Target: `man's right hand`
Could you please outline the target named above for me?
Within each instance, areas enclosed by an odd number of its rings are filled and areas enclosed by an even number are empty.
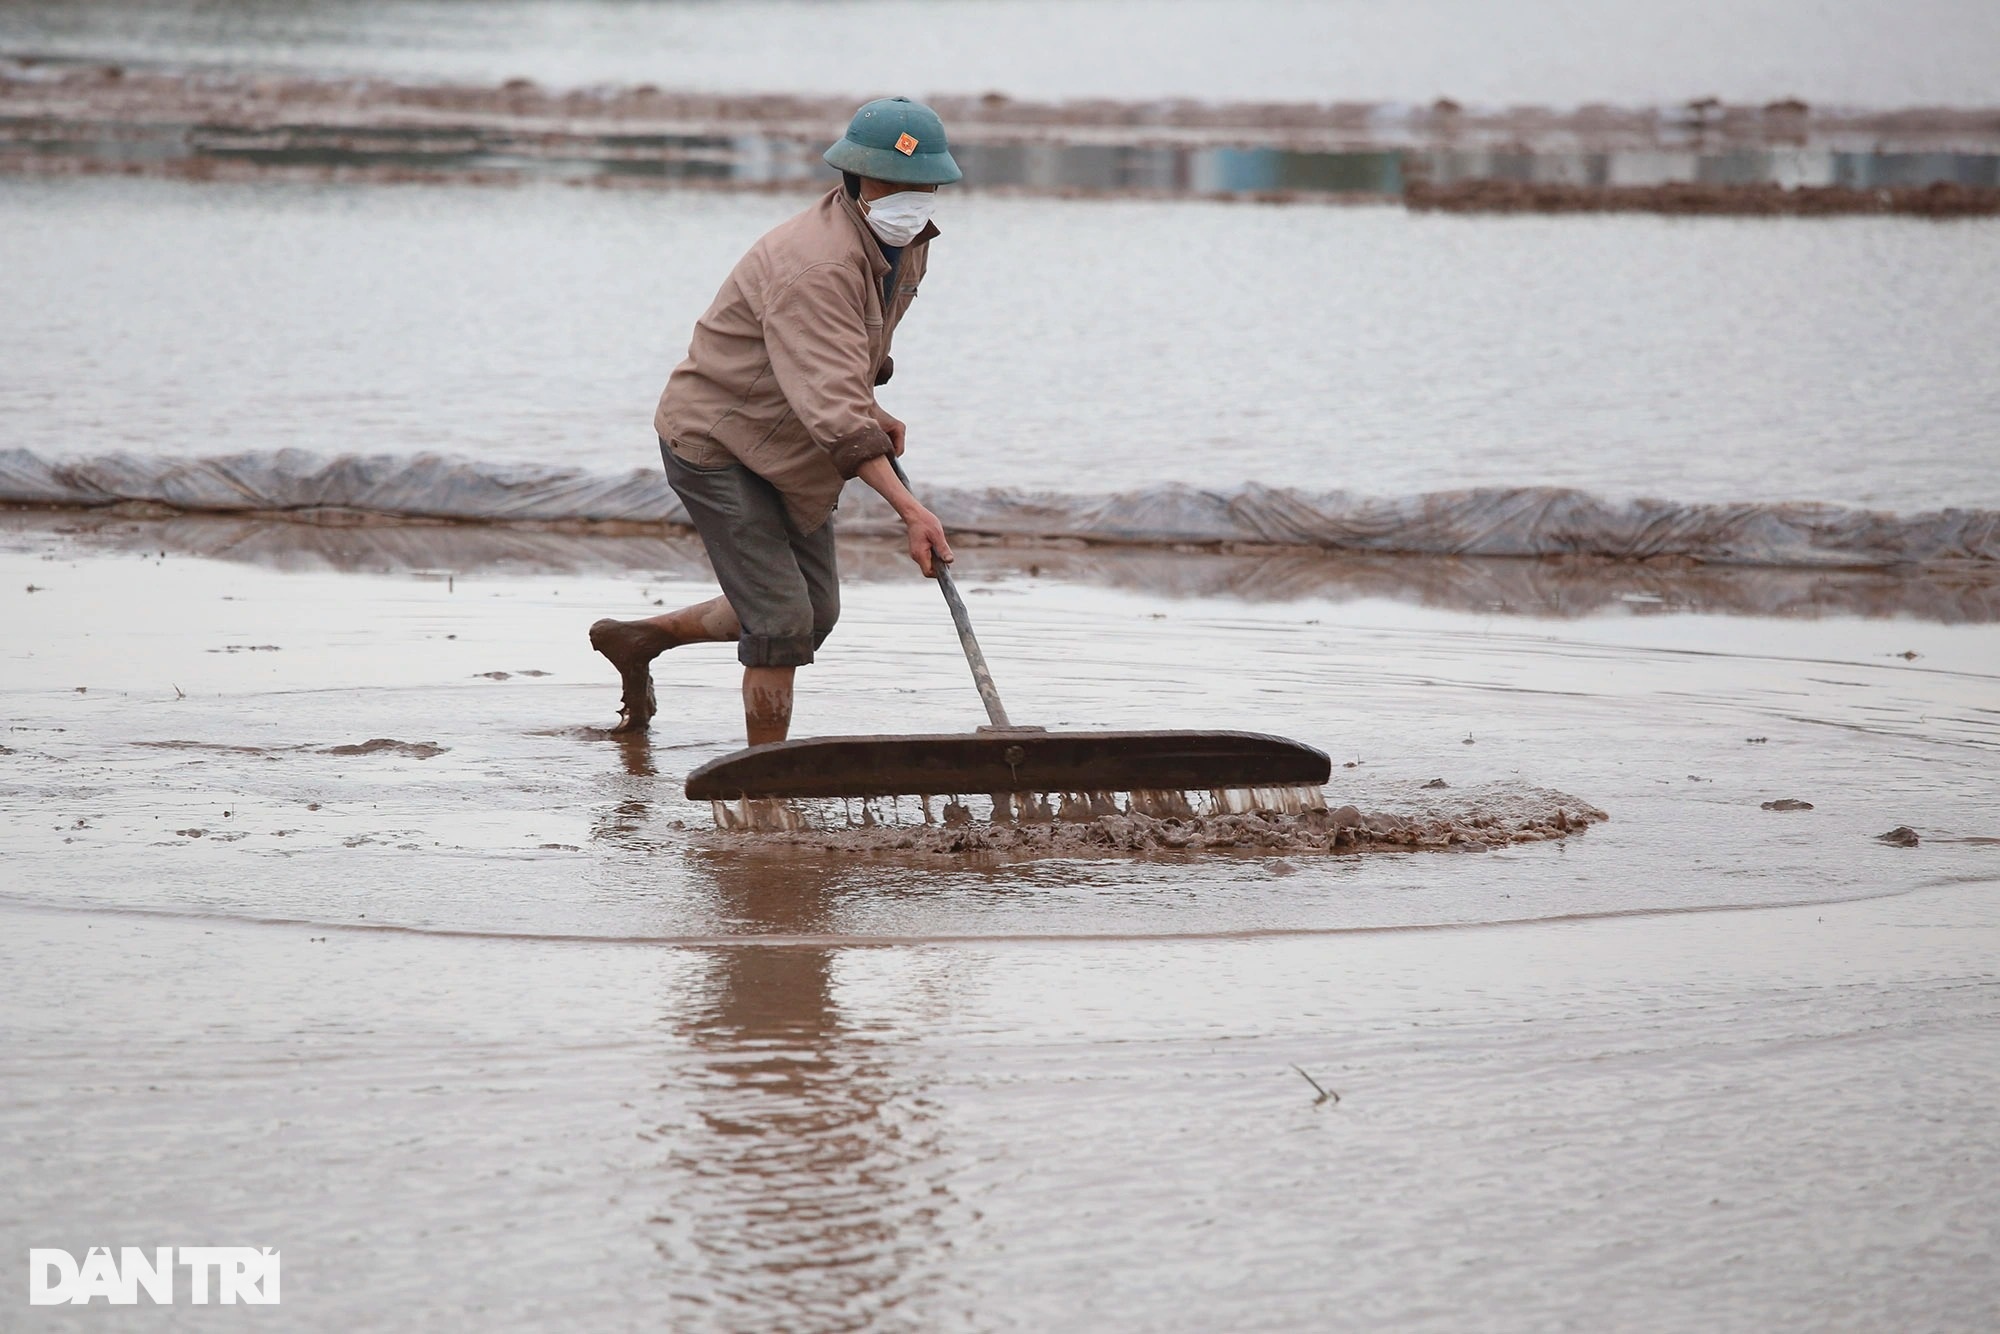
[[[904,516],[907,532],[909,555],[927,577],[935,578],[937,562],[952,563],[953,555],[941,523],[928,509],[918,505]]]
[[[953,556],[940,521],[912,495],[899,478],[892,460],[887,455],[868,458],[855,474],[889,503],[906,524],[909,555],[927,577],[935,577],[937,560],[949,564]]]

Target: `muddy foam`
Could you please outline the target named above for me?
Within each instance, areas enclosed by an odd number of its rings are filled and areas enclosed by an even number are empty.
[[[1610,818],[1606,812],[1572,795],[1550,788],[1492,784],[1460,790],[1426,785],[1392,810],[1363,811],[1353,805],[1288,813],[1266,811],[1158,818],[1132,811],[1090,819],[999,823],[945,819],[916,826],[885,823],[796,832],[718,832],[703,839],[712,847],[773,846],[852,855],[916,853],[950,857],[987,856],[1008,860],[1214,854],[1244,856],[1352,854],[1370,852],[1483,852],[1510,845],[1564,840]]]

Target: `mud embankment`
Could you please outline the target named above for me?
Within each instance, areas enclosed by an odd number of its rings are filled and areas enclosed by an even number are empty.
[[[1362,103],[1205,103],[1192,100],[1037,102],[992,95],[936,97],[972,189],[1063,196],[1409,203],[1414,207],[1465,212],[1618,210],[1808,216],[1855,212],[1962,218],[2000,211],[2000,111],[1933,108],[1869,111],[1812,108],[1792,100],[1738,107],[1702,98],[1679,107],[1467,108],[1445,98],[1428,107]],[[522,79],[489,86],[51,61],[0,55],[0,173],[54,175],[118,174],[186,179],[503,184],[539,179],[588,186],[809,190],[831,179],[818,154],[849,116],[854,98],[676,92],[651,86],[550,89]]]
[[[1412,210],[1460,213],[1558,213],[1637,212],[1682,215],[1774,216],[1809,217],[1864,214],[1896,214],[1941,219],[2000,215],[2000,190],[1936,181],[1923,185],[1863,189],[1839,185],[1786,187],[1773,184],[1730,184],[1691,182],[1622,186],[1475,179],[1442,186],[1414,180],[1405,187],[1404,202]]]
[[[1371,102],[1211,102],[1185,98],[1040,101],[991,92],[981,95],[932,94],[926,97],[952,127],[954,144],[1033,141],[1122,142],[1209,142],[1296,147],[1407,147],[1548,149],[1559,143],[1599,151],[1708,143],[1733,149],[1829,142],[1845,148],[1926,151],[1993,143],[2000,137],[2000,108],[1916,107],[1885,109],[1814,107],[1790,98],[1755,106],[1698,98],[1680,106],[1476,107],[1442,98],[1427,106]],[[291,127],[486,126],[548,131],[597,126],[694,131],[732,135],[822,134],[843,127],[859,96],[677,91],[649,85],[552,88],[520,77],[495,85],[320,76],[298,72],[124,65],[0,53],[0,108],[8,117],[274,130]]]

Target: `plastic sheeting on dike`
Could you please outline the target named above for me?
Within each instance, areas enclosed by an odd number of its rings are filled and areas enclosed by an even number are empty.
[[[951,529],[996,536],[1139,545],[1270,544],[1363,552],[1495,556],[1587,555],[1619,559],[1678,557],[1716,563],[1776,566],[1875,566],[2000,558],[2000,510],[1946,509],[1904,516],[1821,503],[1680,503],[1663,500],[1612,501],[1562,487],[1486,487],[1389,498],[1277,488],[1251,483],[1221,490],[1172,484],[1097,496],[1005,489],[924,488],[923,496]],[[442,456],[344,455],[330,459],[300,450],[190,458],[121,454],[51,460],[19,448],[0,452],[0,501],[27,505],[95,507],[140,501],[192,512],[294,513],[337,510],[403,518],[480,522],[622,522],[686,524],[685,512],[657,468],[607,476],[548,466],[485,463]],[[893,514],[871,492],[853,484],[842,498],[841,525],[850,531],[894,530]]]

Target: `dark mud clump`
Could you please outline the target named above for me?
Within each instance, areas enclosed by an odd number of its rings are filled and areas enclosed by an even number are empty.
[[[1761,809],[1779,812],[1810,811],[1814,809],[1813,804],[1803,800],[1788,798],[1784,798],[1761,802]]]
[[[1299,855],[1429,851],[1484,851],[1515,844],[1562,840],[1581,833],[1609,815],[1578,798],[1552,789],[1499,787],[1465,790],[1451,805],[1417,800],[1401,812],[1363,812],[1352,805],[1293,814],[1270,812],[1162,818],[1124,812],[1079,822],[889,825],[767,834],[715,834],[734,843],[748,839],[844,853],[909,852],[952,855],[991,854],[1007,858],[1117,856],[1203,853]]]
[[[422,759],[427,759],[443,753],[448,749],[433,742],[412,743],[386,738],[375,738],[362,743],[325,748],[320,753],[338,756],[357,756],[390,753]]]

